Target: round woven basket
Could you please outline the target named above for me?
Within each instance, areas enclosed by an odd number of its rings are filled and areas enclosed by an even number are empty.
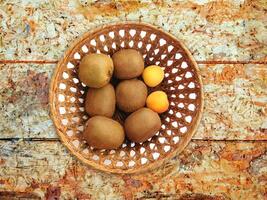
[[[199,123],[203,108],[203,99],[202,84],[197,65],[190,53],[184,45],[173,36],[156,27],[148,24],[135,22],[126,22],[109,25],[106,25],[88,32],[75,42],[67,51],[56,67],[50,86],[50,101],[51,113],[57,132],[63,143],[70,151],[82,161],[92,167],[109,172],[116,173],[131,173],[142,172],[157,167],[184,149],[191,139]],[[126,140],[120,148],[115,150],[97,150],[87,145],[82,136],[85,123],[89,118],[84,109],[84,99],[86,94],[87,88],[84,84],[80,82],[77,76],[77,69],[83,56],[89,53],[99,52],[112,56],[113,53],[124,48],[132,48],[137,50],[143,55],[146,66],[154,64],[161,66],[164,70],[165,74],[165,78],[161,85],[152,90],[162,90],[167,93],[170,104],[169,110],[161,115],[162,125],[161,130],[153,137],[144,143],[138,144]],[[117,120],[123,120],[123,115],[117,111],[113,118]]]

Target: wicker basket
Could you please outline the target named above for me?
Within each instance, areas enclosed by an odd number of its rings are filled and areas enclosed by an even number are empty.
[[[64,145],[76,156],[85,163],[95,168],[109,172],[116,173],[133,173],[140,172],[157,167],[184,149],[191,139],[199,123],[203,107],[203,99],[202,84],[197,65],[187,48],[173,36],[163,31],[158,28],[148,24],[133,22],[127,22],[103,26],[87,33],[77,40],[73,46],[69,48],[57,66],[52,79],[50,89],[50,97],[51,115],[58,133]],[[168,111],[161,115],[162,127],[160,131],[152,138],[141,144],[125,141],[121,148],[116,150],[96,150],[88,146],[82,137],[82,133],[84,125],[88,118],[84,108],[84,100],[87,88],[84,84],[80,82],[77,76],[77,69],[83,56],[90,52],[99,52],[111,55],[115,52],[124,48],[133,48],[141,52],[144,58],[146,66],[153,64],[161,65],[165,72],[165,77],[163,83],[154,90],[160,89],[166,92],[170,102],[170,106]],[[113,117],[119,121],[124,116],[117,112]]]

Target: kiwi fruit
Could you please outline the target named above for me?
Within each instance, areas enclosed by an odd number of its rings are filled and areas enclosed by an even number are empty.
[[[84,56],[80,63],[78,71],[78,76],[81,81],[86,85],[93,88],[98,88],[102,87],[107,84],[110,80],[112,76],[114,68],[112,59],[108,56],[104,54],[99,54],[94,53]]]
[[[112,57],[114,65],[114,74],[116,78],[121,79],[129,79],[137,77],[141,75],[144,69],[144,61],[142,55],[137,51],[133,49],[124,49],[115,53]]]
[[[115,103],[116,105],[115,98],[115,92],[114,87],[110,84],[108,84],[100,88],[89,88],[86,96],[85,103],[85,109],[88,114],[88,115],[93,116],[99,115],[108,117],[112,117],[114,113],[115,109]]]
[[[146,101],[147,95],[147,88],[145,84],[141,81],[137,79],[129,79],[131,80],[126,80],[122,81],[117,85],[116,90],[116,102],[119,109],[125,112],[132,112],[142,107],[144,107]]]
[[[147,140],[153,136],[160,130],[161,126],[161,121],[159,115],[155,112],[148,108],[140,108],[140,109],[134,112],[126,118],[124,125],[125,132],[128,138],[129,139],[134,142],[139,142],[137,143],[143,142]]]
[[[120,147],[123,142],[125,137],[124,130],[121,124],[114,120],[113,119],[102,116],[95,116],[91,118],[86,122],[84,133],[83,131],[83,136],[89,145],[97,149],[115,149],[119,147]]]

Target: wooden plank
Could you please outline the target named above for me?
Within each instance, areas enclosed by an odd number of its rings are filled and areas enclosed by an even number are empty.
[[[30,138],[34,137],[47,138],[57,138],[53,124],[49,116],[48,94],[49,86],[49,82],[55,65],[28,65],[24,64],[22,65],[19,64],[15,65],[0,65],[0,126],[1,138]]]
[[[267,50],[266,43],[267,27],[265,26],[267,17],[267,6],[265,1],[242,0],[230,1],[201,1],[197,0],[189,1],[184,0],[178,1],[155,1],[158,3],[152,3],[152,1],[128,1],[96,2],[88,3],[87,1],[75,0],[45,1],[41,2],[13,0],[14,1],[1,1],[0,6],[0,18],[1,22],[0,31],[0,60],[10,59],[39,60],[57,60],[62,57],[63,53],[74,39],[96,26],[103,24],[128,20],[142,21],[157,25],[168,31],[184,42],[193,54],[196,59],[201,61],[212,60],[233,60],[248,61],[250,60],[262,62],[267,60],[266,54]]]
[[[58,199],[131,199],[135,198],[140,199],[230,199],[266,199],[267,169],[267,142],[249,142],[195,141],[190,143],[183,153],[171,160],[163,166],[158,169],[148,173],[135,175],[124,175],[124,176],[108,174],[94,170],[85,166],[69,154],[60,142],[56,141],[0,141],[0,194],[3,196],[16,196],[17,194],[34,199],[48,197],[58,197]]]
[[[237,64],[207,65],[201,64],[200,68],[202,75],[204,84],[205,106],[202,120],[194,139],[237,140],[267,140],[267,79],[267,65],[263,65],[249,64],[245,65]],[[49,64],[44,65],[32,64],[6,64],[0,66],[0,131],[1,133],[0,138],[57,138],[52,122],[49,116],[48,96],[49,82],[55,65]]]
[[[214,65],[199,65],[204,85],[204,111],[200,126],[194,138],[197,139],[224,139],[233,140],[237,139],[252,140],[266,140],[267,138],[267,65],[259,65],[251,64],[243,65],[239,64],[231,65],[232,64]]]

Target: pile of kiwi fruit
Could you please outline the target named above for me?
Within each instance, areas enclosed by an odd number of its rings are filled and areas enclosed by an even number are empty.
[[[130,141],[140,143],[144,142],[156,134],[161,129],[161,120],[158,113],[146,107],[145,108],[148,91],[147,85],[142,80],[141,76],[145,68],[143,57],[137,50],[131,49],[123,49],[113,54],[112,57],[102,54],[91,53],[84,56],[80,63],[78,71],[78,77],[83,83],[89,87],[85,99],[85,110],[90,117],[86,123],[83,135],[84,138],[89,145],[97,149],[116,149],[120,147],[126,138]],[[122,121],[116,121],[115,112],[125,113],[126,119]]]

